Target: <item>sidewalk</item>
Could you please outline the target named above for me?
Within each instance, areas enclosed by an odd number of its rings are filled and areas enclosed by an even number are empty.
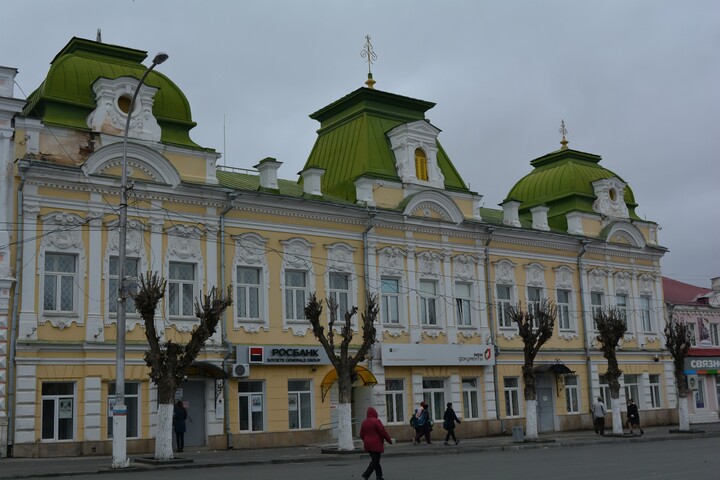
[[[720,423],[691,425],[692,433],[671,433],[677,426],[657,426],[645,428],[645,434],[614,436],[607,434],[603,438],[590,431],[554,432],[540,434],[539,441],[514,443],[511,435],[462,439],[459,445],[444,446],[440,435],[436,436],[432,445],[423,444],[414,445],[410,442],[402,442],[387,446],[385,456],[438,455],[513,449],[566,447],[614,443],[662,441],[709,437],[720,437]],[[222,466],[237,466],[257,464],[307,462],[326,461],[351,455],[361,456],[366,455],[361,449],[351,453],[325,453],[320,446],[298,446],[300,447],[244,450],[195,450],[189,449],[178,457],[178,461],[157,465],[139,462],[144,458],[152,459],[152,454],[132,456],[130,466],[122,471],[150,471],[155,469],[204,468]],[[51,477],[63,475],[93,475],[116,472],[111,468],[112,458],[107,456],[90,456],[66,458],[0,458],[0,480]]]

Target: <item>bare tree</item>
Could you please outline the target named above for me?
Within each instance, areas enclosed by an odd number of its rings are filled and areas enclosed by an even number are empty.
[[[668,310],[668,319],[664,329],[665,341],[665,345],[673,359],[675,380],[678,399],[679,421],[679,431],[690,431],[688,408],[688,397],[689,389],[686,377],[684,373],[684,368],[685,358],[691,345],[690,337],[691,333],[689,327],[686,323],[674,319],[672,306]]]
[[[161,344],[160,339],[155,327],[155,316],[159,302],[165,296],[166,280],[155,273],[148,272],[147,276],[140,275],[140,291],[134,295],[136,309],[143,319],[145,326],[145,334],[149,344],[149,348],[143,357],[150,370],[149,376],[158,388],[158,424],[155,447],[155,460],[169,460],[173,458],[172,445],[172,427],[173,403],[176,390],[185,378],[188,369],[203,347],[205,341],[213,335],[224,312],[232,303],[232,287],[228,286],[227,295],[213,287],[209,294],[204,295],[202,305],[196,298],[195,303],[195,313],[200,322],[193,331],[189,342],[185,345],[168,341]]]
[[[520,305],[509,308],[509,318],[518,325],[519,334],[524,344],[524,363],[522,368],[524,387],[524,396],[526,408],[526,439],[538,439],[537,410],[536,375],[534,369],[534,360],[541,347],[552,337],[558,309],[552,301],[542,300],[533,310],[523,311]]]
[[[353,356],[350,351],[350,345],[354,335],[352,319],[358,311],[357,307],[353,307],[344,314],[344,318],[339,332],[340,342],[337,346],[335,342],[335,332],[338,306],[333,298],[326,299],[330,315],[327,334],[321,320],[322,310],[322,300],[318,300],[313,292],[305,308],[305,316],[312,325],[313,333],[325,350],[332,363],[337,375],[339,397],[338,416],[338,450],[354,450],[351,421],[352,385],[356,377],[355,367],[361,362],[365,360],[370,349],[376,340],[375,320],[378,314],[378,300],[376,295],[370,294],[366,296],[366,312],[361,314],[362,342]]]
[[[624,336],[627,330],[627,325],[625,317],[621,311],[617,309],[609,309],[606,311],[599,311],[593,314],[593,319],[595,323],[598,334],[596,340],[600,345],[604,357],[607,361],[608,367],[605,375],[610,389],[613,426],[613,434],[622,434],[623,430],[619,399],[620,393],[620,386],[619,379],[623,372],[619,367],[616,354],[619,342]]]

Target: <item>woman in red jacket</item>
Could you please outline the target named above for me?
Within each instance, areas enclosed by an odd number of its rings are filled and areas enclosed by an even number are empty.
[[[377,411],[372,407],[368,407],[367,414],[367,418],[363,421],[359,434],[364,444],[364,450],[368,452],[371,458],[371,462],[362,476],[366,480],[370,477],[371,473],[375,471],[377,480],[383,480],[382,469],[380,463],[380,458],[383,451],[384,453],[384,442],[392,443],[390,438],[381,421],[378,417]]]

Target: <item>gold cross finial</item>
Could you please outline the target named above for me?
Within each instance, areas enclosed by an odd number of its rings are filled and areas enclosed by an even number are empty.
[[[565,150],[569,148],[567,146],[569,142],[566,139],[567,129],[566,129],[564,120],[561,120],[561,125],[559,131],[560,134],[561,132],[562,138],[560,142],[561,146],[561,150]]]
[[[368,78],[365,84],[369,87],[367,88],[373,89],[376,82],[374,81],[372,76],[371,67],[372,63],[376,60],[377,56],[374,51],[371,42],[371,37],[368,35],[365,36],[366,41],[362,51],[361,52],[361,57],[367,59],[368,65]]]

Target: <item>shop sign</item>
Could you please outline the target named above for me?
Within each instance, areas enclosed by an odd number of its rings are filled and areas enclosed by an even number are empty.
[[[472,366],[491,365],[495,364],[494,346],[490,344],[470,345],[432,345],[410,344],[382,344],[382,366]]]
[[[720,374],[720,357],[686,357],[684,364],[684,372],[686,375],[691,374]]]
[[[238,345],[236,348],[236,354],[238,363],[244,363],[268,365],[294,365],[303,364],[322,365],[331,364],[330,360],[322,346],[265,345],[261,346],[250,346]]]

